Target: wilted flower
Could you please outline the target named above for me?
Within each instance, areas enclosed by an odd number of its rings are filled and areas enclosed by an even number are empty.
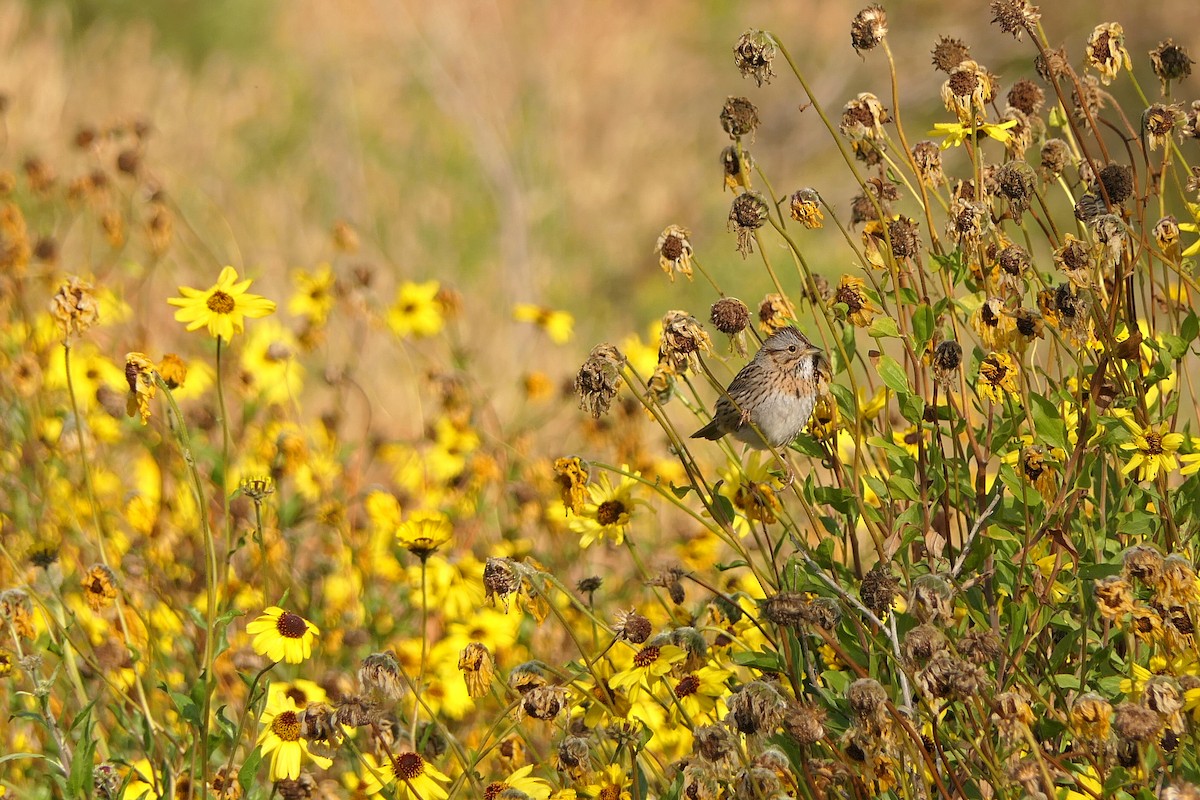
[[[790,300],[781,294],[773,293],[765,296],[759,308],[759,326],[764,336],[770,336],[787,327],[793,325],[796,319],[796,311]]]
[[[1149,53],[1154,74],[1162,81],[1164,93],[1168,90],[1170,81],[1181,81],[1190,75],[1193,62],[1190,58],[1187,51],[1183,46],[1175,44],[1171,38],[1167,38]]]
[[[790,206],[790,211],[792,219],[802,223],[807,229],[817,229],[823,227],[823,213],[820,206],[820,197],[816,190],[811,188],[802,188],[794,193],[791,197]]]
[[[1157,737],[1162,730],[1163,724],[1159,714],[1152,710],[1131,702],[1123,702],[1115,708],[1113,727],[1118,736],[1127,740],[1140,743],[1149,741]]]
[[[944,578],[930,573],[919,577],[913,581],[908,602],[908,610],[919,622],[947,625],[953,621],[953,590]]]
[[[728,228],[735,232],[737,239],[737,250],[744,257],[753,252],[754,232],[765,224],[769,216],[769,206],[763,197],[755,192],[746,192],[737,195],[732,203],[728,219]]]
[[[843,274],[829,302],[830,309],[844,304],[846,319],[852,324],[859,327],[868,327],[874,317],[880,310],[871,299],[868,294],[865,282],[860,278]]]
[[[1129,53],[1124,46],[1123,27],[1117,23],[1104,23],[1095,27],[1088,40],[1086,53],[1088,64],[1099,73],[1102,81],[1106,86],[1115,77],[1122,67],[1127,70],[1132,69]]]
[[[677,225],[669,225],[659,236],[656,243],[655,250],[659,257],[660,266],[673,282],[675,271],[684,274],[690,281],[693,276],[693,268],[692,264],[693,248],[689,240],[690,233],[687,229]]]
[[[992,21],[1000,26],[1001,30],[1012,35],[1019,40],[1023,31],[1035,31],[1035,27],[1041,16],[1039,9],[1031,4],[1026,0],[993,0],[991,7],[994,16]]]
[[[981,396],[995,402],[1002,402],[1005,394],[1016,394],[1018,390],[1017,378],[1018,372],[1016,365],[1008,354],[1001,352],[992,352],[981,361],[976,389]]]
[[[758,85],[769,84],[774,75],[773,62],[776,55],[776,46],[770,35],[763,30],[749,29],[741,35],[734,47],[734,61],[743,77],[753,77]]]
[[[91,611],[98,612],[111,606],[117,597],[116,578],[113,572],[106,564],[94,564],[81,581],[85,599]]]
[[[861,93],[855,98],[844,105],[839,130],[852,141],[871,140],[884,137],[883,124],[889,121],[889,116],[876,95],[869,93]]]
[[[701,353],[712,354],[712,340],[697,319],[684,311],[672,310],[663,315],[659,354],[659,361],[678,374],[683,374],[696,364]]]
[[[757,107],[747,98],[730,96],[727,99],[720,115],[720,119],[722,127],[732,140],[754,133],[760,123]]]
[[[65,337],[80,335],[99,322],[99,306],[94,294],[93,285],[76,277],[70,277],[61,284],[50,303],[50,312],[62,330]]]
[[[853,48],[858,52],[875,48],[882,42],[888,31],[886,13],[880,5],[871,5],[858,13],[851,22],[851,40]]]
[[[974,124],[977,114],[981,113],[995,98],[996,91],[994,79],[986,68],[969,59],[962,62],[951,71],[947,81],[942,85],[941,94],[946,110],[956,114],[961,124],[968,125]]]
[[[139,413],[143,425],[147,424],[151,414],[150,401],[156,396],[155,366],[145,354],[134,352],[126,354],[125,375],[130,391],[127,401],[126,413],[130,416]]]
[[[575,378],[574,387],[576,392],[580,397],[580,408],[588,411],[597,419],[608,411],[621,385],[621,370],[625,362],[625,357],[614,345],[603,343],[594,347]]]

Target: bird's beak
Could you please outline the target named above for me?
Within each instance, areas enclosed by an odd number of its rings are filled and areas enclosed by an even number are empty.
[[[813,345],[809,345],[807,349],[803,351],[802,355],[809,355],[822,354],[823,350]]]

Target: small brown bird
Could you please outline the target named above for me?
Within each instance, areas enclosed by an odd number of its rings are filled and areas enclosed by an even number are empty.
[[[830,366],[822,350],[814,346],[794,327],[787,327],[769,337],[751,361],[734,378],[723,395],[718,399],[712,421],[690,437],[717,440],[726,433],[756,449],[781,448],[793,441],[806,425],[818,399],[830,378]]]

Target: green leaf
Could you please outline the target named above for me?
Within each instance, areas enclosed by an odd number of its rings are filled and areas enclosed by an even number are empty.
[[[1189,342],[1185,339],[1179,336],[1165,332],[1160,334],[1162,341],[1170,355],[1174,359],[1180,359],[1187,353]]]
[[[1184,340],[1190,344],[1193,341],[1200,335],[1200,319],[1194,311],[1191,311],[1181,324],[1180,334]]]
[[[935,323],[935,317],[933,309],[927,304],[921,304],[914,310],[912,318],[913,326],[913,336],[915,340],[917,351],[922,351],[931,339],[933,334]]]
[[[241,767],[238,773],[238,781],[244,792],[248,791],[253,782],[263,757],[260,747],[255,747]]]
[[[15,752],[0,757],[0,764],[11,761],[23,758],[38,759],[48,760],[46,756],[40,753],[24,752]]]
[[[1065,426],[1058,409],[1051,401],[1044,397],[1035,393],[1030,393],[1031,409],[1035,430],[1040,438],[1052,445],[1063,450],[1067,450],[1068,446]]]
[[[748,652],[744,651],[732,654],[732,660],[742,666],[747,666],[770,672],[783,672],[784,664],[778,653],[767,651],[760,651]]]
[[[925,402],[924,398],[918,395],[909,393],[899,393],[897,397],[901,414],[906,420],[920,426],[924,420],[925,408]]]
[[[723,524],[732,524],[736,517],[736,512],[731,500],[726,496],[714,493],[713,498],[712,512],[715,520]],[[714,492],[718,491],[721,481],[714,486]]]
[[[894,358],[885,354],[880,356],[876,368],[878,373],[888,387],[899,393],[912,393],[905,370]]]
[[[874,318],[866,333],[873,338],[900,338],[900,333],[896,319],[886,316],[878,316]]]
[[[66,794],[70,797],[90,798],[93,784],[94,755],[96,743],[96,738],[91,734],[90,716],[89,712],[89,722],[85,725],[71,760],[71,768],[67,783]]]
[[[694,489],[691,485],[678,486],[671,485],[671,491],[677,499],[682,499]]]

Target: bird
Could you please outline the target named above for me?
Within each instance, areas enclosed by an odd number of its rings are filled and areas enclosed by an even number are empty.
[[[811,343],[797,328],[789,326],[768,337],[752,360],[738,372],[716,404],[712,420],[690,437],[716,440],[727,434],[755,449],[782,448],[792,442],[805,427],[820,395],[825,391],[830,378],[830,365],[823,351]]]

